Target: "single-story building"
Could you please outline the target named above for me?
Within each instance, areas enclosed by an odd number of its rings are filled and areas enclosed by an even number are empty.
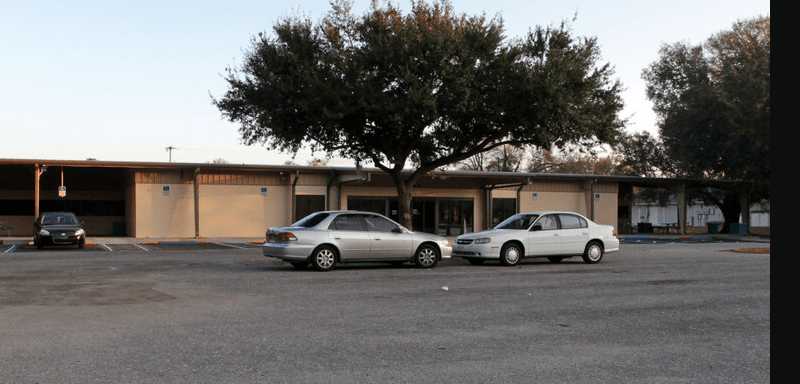
[[[317,166],[139,162],[80,160],[0,159],[0,236],[30,236],[35,214],[47,211],[72,211],[83,219],[90,236],[125,236],[141,238],[263,237],[267,227],[287,225],[315,210],[354,209],[378,212],[399,221],[396,189],[388,176],[377,169]],[[599,223],[615,225],[620,233],[629,232],[633,222],[631,191],[634,186],[655,186],[675,189],[679,202],[685,189],[707,181],[639,177],[511,172],[458,171],[435,171],[420,180],[412,195],[413,229],[448,236],[487,229],[515,212],[537,210],[567,210],[581,213]],[[678,214],[685,232],[686,211]]]

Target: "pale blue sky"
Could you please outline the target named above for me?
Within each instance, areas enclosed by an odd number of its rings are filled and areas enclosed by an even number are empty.
[[[279,17],[301,14],[318,19],[329,9],[327,0],[243,1],[22,1],[0,0],[0,158],[36,158],[167,161],[166,145],[179,147],[173,154],[174,161],[203,162],[221,157],[236,163],[282,163],[292,156],[240,145],[236,126],[223,120],[208,95],[220,96],[226,90],[222,74],[226,66],[238,64],[252,34],[268,30]],[[697,1],[593,1],[453,0],[457,11],[503,16],[509,36],[521,36],[533,25],[554,24],[578,14],[572,29],[579,35],[597,35],[604,59],[612,64],[626,89],[624,117],[631,119],[627,130],[655,132],[655,120],[640,77],[642,68],[655,59],[661,43],[679,41],[700,42],[715,32],[726,29],[737,19],[769,14],[769,0]],[[358,12],[369,6],[369,0],[355,1]],[[301,152],[296,162],[303,163],[310,155]],[[350,165],[351,161],[335,160],[331,164]],[[407,10],[408,1],[397,2]]]

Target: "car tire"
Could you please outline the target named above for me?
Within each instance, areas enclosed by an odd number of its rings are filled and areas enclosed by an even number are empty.
[[[484,259],[472,258],[467,258],[467,260],[470,264],[475,265],[481,265],[484,263]]]
[[[34,246],[35,244],[36,248],[41,250],[44,247],[40,240],[39,241],[35,239],[34,242]]]
[[[84,249],[85,247],[85,241],[82,240],[78,242],[77,247],[79,249]]]
[[[507,266],[513,266],[518,264],[522,257],[523,252],[521,246],[515,243],[507,243],[501,248],[500,257],[500,264]]]
[[[312,255],[310,263],[317,271],[328,271],[332,270],[335,266],[338,256],[335,248],[326,245],[317,248]]]
[[[564,258],[565,257],[560,257],[552,256],[546,258],[552,263],[560,263]]]
[[[438,262],[439,255],[436,247],[430,244],[422,244],[417,250],[414,257],[414,261],[417,266],[423,268],[431,268],[435,266]]]
[[[290,262],[290,263],[295,269],[302,270],[306,270],[308,266],[308,262]]]
[[[599,262],[603,259],[604,251],[603,246],[601,242],[594,240],[596,241],[591,241],[587,244],[584,252],[582,258],[584,262],[590,264],[594,264]]]

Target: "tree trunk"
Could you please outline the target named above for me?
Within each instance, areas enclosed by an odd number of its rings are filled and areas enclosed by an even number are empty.
[[[411,203],[413,191],[413,183],[408,180],[402,180],[396,177],[395,182],[398,193],[399,205],[399,215],[400,223],[408,229],[413,230],[412,225],[412,220]]]
[[[736,193],[726,193],[724,198],[720,207],[724,217],[724,224],[722,230],[723,233],[730,233],[730,224],[739,222],[739,216],[741,212],[740,204],[739,199]]]

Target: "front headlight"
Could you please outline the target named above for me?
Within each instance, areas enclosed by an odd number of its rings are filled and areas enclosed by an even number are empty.
[[[81,236],[85,235],[85,231],[82,229],[78,229],[75,233],[76,236]]]
[[[438,243],[440,246],[448,247],[452,245],[451,244],[450,240],[442,240],[438,241]]]
[[[40,229],[39,234],[40,235],[44,236],[48,236],[50,235],[49,231],[48,231],[44,229]]]
[[[479,238],[474,241],[475,244],[486,244],[491,242],[491,238]]]

